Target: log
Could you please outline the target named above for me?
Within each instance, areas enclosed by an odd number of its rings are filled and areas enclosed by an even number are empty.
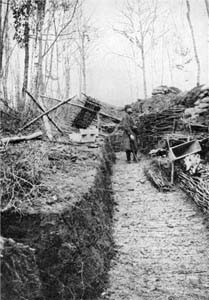
[[[21,136],[15,136],[2,138],[0,141],[2,142],[0,143],[6,144],[11,143],[15,143],[29,140],[36,139],[42,136],[43,134],[43,132],[42,131],[38,131],[34,133],[29,135]]]
[[[44,116],[48,115],[51,112],[55,110],[61,106],[67,103],[73,99],[76,98],[75,96],[71,98],[69,98],[63,101],[51,108],[40,115],[34,119],[32,120],[21,128],[20,130],[19,128],[19,132],[20,132],[25,129],[32,125],[33,124],[37,121]]]
[[[32,100],[39,108],[42,112],[46,112],[45,111],[41,105],[36,100],[26,89],[25,91]],[[53,120],[48,114],[47,117],[49,120],[56,128],[62,135],[63,133],[63,132]]]

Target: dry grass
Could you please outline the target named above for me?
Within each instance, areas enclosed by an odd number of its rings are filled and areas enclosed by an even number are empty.
[[[0,179],[1,187],[1,202],[2,210],[5,210],[11,207],[17,207],[20,202],[25,201],[30,201],[34,198],[38,197],[42,194],[48,191],[48,187],[44,186],[41,180],[44,174],[45,169],[49,163],[47,158],[43,151],[33,146],[33,143],[29,144],[25,143],[21,143],[21,145],[8,147],[1,155]]]

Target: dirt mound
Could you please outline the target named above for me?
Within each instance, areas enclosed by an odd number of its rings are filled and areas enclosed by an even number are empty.
[[[78,163],[79,167],[67,159],[64,164],[67,171],[65,179],[61,178],[57,185],[61,190],[61,181],[64,189],[68,188],[65,192],[65,197],[60,199],[54,199],[49,196],[48,203],[39,201],[39,206],[25,207],[24,212],[13,210],[7,210],[2,213],[2,235],[6,238],[13,238],[15,248],[17,243],[20,243],[31,248],[35,249],[35,254],[36,264],[34,268],[39,272],[38,278],[41,283],[41,293],[42,299],[79,299],[83,298],[90,299],[94,299],[103,289],[106,283],[110,260],[114,253],[112,234],[112,218],[114,201],[112,197],[111,176],[111,168],[115,157],[109,142],[107,140],[105,145],[99,150],[93,165],[94,172],[90,176],[88,163],[92,167],[92,159],[96,156],[92,152],[87,154],[87,159],[80,152],[80,160],[83,156],[82,163]],[[12,287],[3,291],[4,299],[20,299],[21,294],[16,296]],[[3,287],[5,287],[10,278],[6,272],[2,272],[2,277]],[[24,274],[20,269],[21,276],[20,276],[21,285],[26,289],[26,282],[21,279]],[[57,178],[61,173],[59,164],[55,167],[59,170],[56,174]],[[11,269],[12,272],[16,272],[16,264]],[[3,256],[3,263],[7,263],[6,256]],[[81,174],[80,181],[74,176]],[[53,191],[54,185],[51,178],[51,187]],[[27,256],[25,258],[26,262],[31,257]],[[82,174],[85,168],[88,172]],[[82,190],[85,184],[87,190]],[[23,264],[20,259],[21,267]],[[66,180],[68,175],[69,181]]]

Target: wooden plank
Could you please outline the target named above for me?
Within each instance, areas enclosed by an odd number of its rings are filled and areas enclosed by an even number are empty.
[[[100,111],[99,114],[102,116],[109,118],[118,122],[119,122],[121,121],[122,120],[116,117],[114,117],[108,114],[104,113]],[[70,105],[81,108],[85,109],[92,112],[96,112],[95,111],[89,108],[85,107],[82,105],[74,103],[68,103],[68,105]],[[42,95],[40,96],[43,98],[50,99],[54,100],[58,102],[61,102],[61,100],[56,98],[46,96]]]
[[[55,110],[61,106],[67,103],[73,99],[76,98],[75,96],[71,98],[69,98],[63,101],[51,108],[40,115],[34,119],[32,120],[20,129],[19,128],[19,132],[20,132],[25,129],[32,125],[33,124],[41,118],[46,115],[47,115],[51,112]]]
[[[26,90],[25,91],[31,99],[39,108],[42,112],[46,112],[45,111],[42,106],[42,104],[41,106],[32,95],[31,93]],[[53,120],[48,114],[47,117],[49,120],[56,128],[62,135],[63,133],[63,132]]]

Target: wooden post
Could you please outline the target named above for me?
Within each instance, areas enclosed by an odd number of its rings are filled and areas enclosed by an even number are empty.
[[[174,182],[174,161],[172,161],[171,164],[171,184],[175,183]]]
[[[97,116],[97,124],[98,130],[100,133],[100,128],[101,124],[100,119],[100,114],[98,111]]]

